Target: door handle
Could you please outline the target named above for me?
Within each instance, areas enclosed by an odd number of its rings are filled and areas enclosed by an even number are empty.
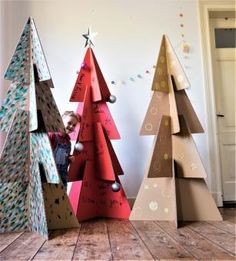
[[[224,115],[222,114],[217,114],[217,117],[224,117]]]

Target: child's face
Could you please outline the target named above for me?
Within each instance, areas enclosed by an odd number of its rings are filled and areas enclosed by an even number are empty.
[[[65,128],[66,134],[69,134],[73,132],[78,122],[78,121],[75,117],[67,115],[66,115],[64,116],[63,117],[63,121]]]

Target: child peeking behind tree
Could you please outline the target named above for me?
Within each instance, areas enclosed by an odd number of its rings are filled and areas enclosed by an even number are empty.
[[[65,190],[67,189],[68,175],[68,167],[70,163],[74,161],[74,156],[70,155],[71,149],[71,143],[69,134],[73,132],[77,124],[77,123],[81,121],[81,117],[77,114],[72,111],[65,111],[62,116],[62,118],[65,128],[65,132],[56,132],[58,133],[51,132],[50,131],[49,136],[54,154],[54,156],[58,171],[65,188]]]

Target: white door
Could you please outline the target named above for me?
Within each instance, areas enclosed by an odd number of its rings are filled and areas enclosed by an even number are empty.
[[[215,99],[218,127],[218,136],[220,151],[222,184],[223,194],[223,202],[231,201],[236,202],[236,189],[235,166],[235,149],[236,147],[235,142],[235,121],[236,81],[235,72],[236,74],[236,53],[235,42],[232,48],[232,41],[236,42],[235,35],[235,17],[227,18],[210,18],[210,23],[212,58],[215,95]]]

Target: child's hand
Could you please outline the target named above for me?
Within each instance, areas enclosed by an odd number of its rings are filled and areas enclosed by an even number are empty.
[[[68,159],[69,159],[70,162],[74,162],[75,160],[75,156],[71,155],[70,155]]]

